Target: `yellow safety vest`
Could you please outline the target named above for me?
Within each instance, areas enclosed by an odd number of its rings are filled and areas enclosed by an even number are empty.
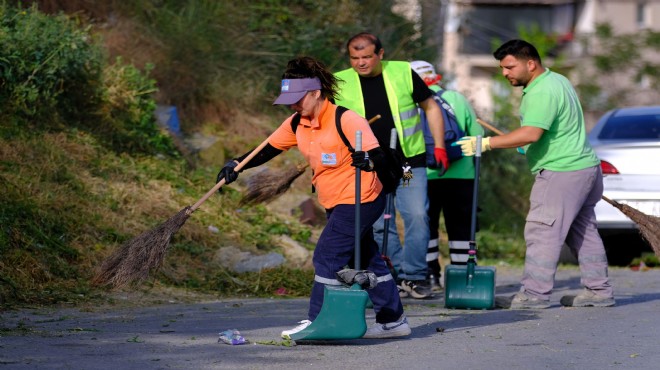
[[[382,61],[383,69],[382,73],[390,109],[393,114],[393,120],[398,134],[399,142],[405,157],[409,158],[425,152],[425,146],[423,128],[417,106],[412,97],[413,88],[411,67],[408,62],[398,61]],[[359,76],[353,69],[349,68],[335,73],[335,76],[342,80],[339,84],[339,95],[335,103],[352,110],[365,117],[365,110]]]

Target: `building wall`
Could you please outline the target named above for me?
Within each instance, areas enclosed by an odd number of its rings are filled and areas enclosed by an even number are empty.
[[[448,18],[445,22],[441,72],[452,82],[451,87],[465,94],[472,102],[478,115],[487,121],[494,117],[492,93],[493,89],[493,77],[500,72],[498,62],[489,54],[461,54],[461,24],[466,21],[465,16],[472,7],[487,3],[503,5],[504,1],[491,1],[449,0]],[[638,22],[638,0],[580,0],[575,2],[577,6],[573,40],[588,37],[594,32],[596,24],[608,22],[612,25],[615,33],[638,33],[641,27],[660,31],[660,0],[646,0],[646,13],[642,23]],[[575,84],[584,70],[589,67],[582,60],[595,50],[585,49],[581,43],[573,41],[566,50],[571,60],[563,63],[576,67],[567,75]],[[640,85],[634,96],[628,99],[638,105],[657,104],[660,99],[660,92],[657,87]],[[630,76],[621,75],[602,76],[612,81],[611,89],[615,89],[620,86],[637,86],[637,82],[633,81]],[[587,126],[591,127],[601,112],[586,112]],[[538,5],[552,0],[544,1],[527,1],[523,3]],[[552,59],[544,60],[544,64],[552,68]],[[660,55],[650,55],[651,60],[660,60]],[[513,1],[508,4],[520,4],[522,1]],[[593,43],[590,48],[598,48]],[[479,22],[471,18],[470,22]]]

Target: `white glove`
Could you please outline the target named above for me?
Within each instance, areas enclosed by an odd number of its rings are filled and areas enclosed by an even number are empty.
[[[465,136],[453,143],[452,146],[460,145],[462,152],[464,156],[474,156],[476,153],[476,147],[477,137],[473,136]],[[490,144],[490,137],[484,137],[481,141],[481,151],[482,153],[491,149]]]

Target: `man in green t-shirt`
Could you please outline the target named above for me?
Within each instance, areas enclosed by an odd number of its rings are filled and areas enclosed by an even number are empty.
[[[481,151],[499,148],[514,148],[529,145],[526,154],[529,166],[535,178],[530,197],[530,209],[527,216],[524,234],[527,247],[524,272],[520,291],[512,297],[496,297],[496,305],[504,308],[523,309],[537,309],[551,307],[549,302],[561,249],[564,242],[578,258],[584,290],[577,295],[568,295],[561,298],[561,305],[579,307],[596,306],[600,307],[613,306],[615,302],[608,276],[608,265],[604,246],[596,228],[595,205],[601,199],[603,190],[602,175],[598,159],[586,138],[586,131],[582,109],[576,93],[570,82],[563,76],[543,67],[538,52],[534,46],[524,40],[512,40],[503,44],[493,54],[498,61],[504,77],[508,79],[512,86],[523,86],[523,95],[520,108],[521,127],[505,135],[483,138]],[[476,137],[466,137],[459,142],[464,155],[475,155]]]

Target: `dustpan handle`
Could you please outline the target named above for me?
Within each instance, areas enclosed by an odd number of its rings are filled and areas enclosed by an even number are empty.
[[[478,195],[480,171],[480,166],[482,150],[481,143],[482,145],[482,136],[476,136],[476,151],[474,159],[475,170],[475,174],[473,190],[471,224],[471,229],[468,254],[467,275],[469,280],[474,274],[474,270],[476,262],[476,233],[477,221],[478,199]]]
[[[360,168],[356,167],[355,184],[355,249],[354,253],[355,270],[360,270],[361,266],[361,226],[360,220],[361,214],[360,210],[361,200],[361,172]],[[362,151],[362,132],[357,129],[355,140],[355,151]],[[368,154],[365,152],[365,158],[368,158]]]
[[[382,243],[382,255],[387,257],[388,240],[388,236],[390,220],[392,216],[392,202],[393,192],[389,192],[391,193],[386,194],[386,202],[384,214],[383,242]],[[396,143],[398,138],[396,129],[392,127],[390,137],[390,146],[389,146],[391,150],[396,150]]]
[[[476,218],[478,207],[478,191],[479,187],[480,167],[481,157],[482,153],[481,146],[482,140],[482,136],[476,136],[476,151],[474,159],[475,173],[474,183],[473,187],[472,206],[471,228],[470,232],[470,236],[471,240],[475,240],[476,238],[477,216]]]

